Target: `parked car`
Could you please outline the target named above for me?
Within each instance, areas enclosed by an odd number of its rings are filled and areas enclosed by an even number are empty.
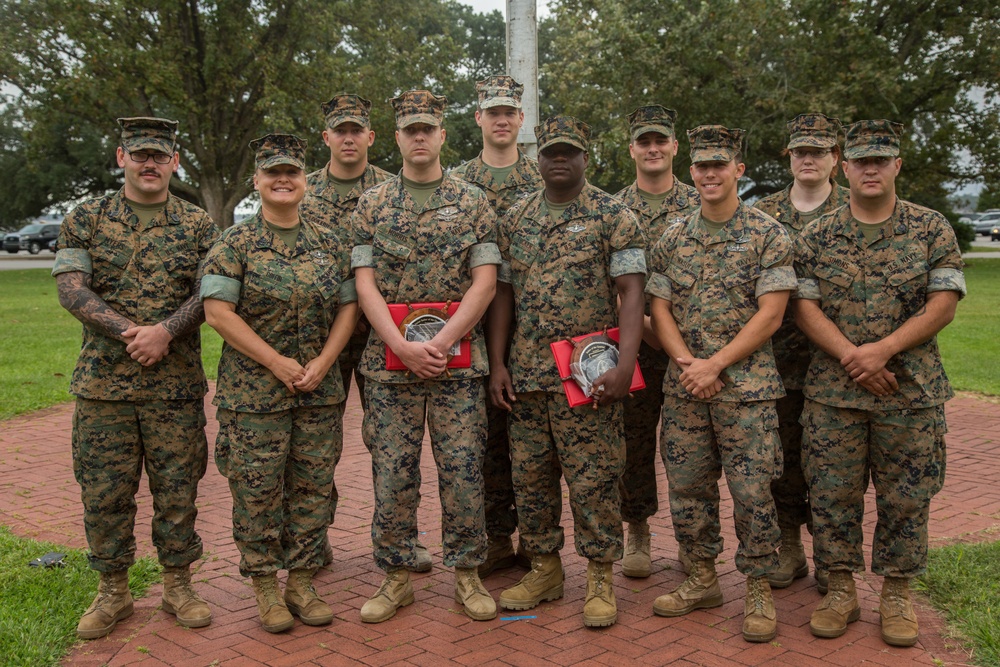
[[[1000,211],[988,211],[980,216],[978,220],[974,223],[973,227],[976,233],[986,236],[991,236],[992,241],[997,239],[993,235],[994,231],[1000,224]]]
[[[58,237],[61,223],[32,223],[25,226],[17,232],[5,235],[3,242],[3,249],[9,253],[14,254],[22,250],[28,250],[31,255],[38,254],[43,248],[52,251],[50,243]]]

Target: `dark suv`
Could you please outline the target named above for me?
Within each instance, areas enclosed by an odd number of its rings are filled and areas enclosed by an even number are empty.
[[[61,223],[33,223],[25,226],[17,232],[5,235],[3,242],[3,249],[12,254],[16,253],[22,250],[28,250],[31,255],[37,254],[43,249],[54,251],[52,244],[58,236]]]

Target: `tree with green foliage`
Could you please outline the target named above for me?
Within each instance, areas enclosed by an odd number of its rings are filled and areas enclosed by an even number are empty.
[[[970,0],[961,4],[945,0],[849,0],[833,3],[823,0],[558,0],[552,7],[556,25],[553,47],[557,52],[543,73],[545,85],[559,110],[576,115],[594,125],[596,138],[591,158],[593,181],[612,191],[631,180],[634,168],[628,157],[625,115],[639,104],[662,103],[679,111],[678,129],[711,122],[748,129],[746,197],[762,196],[783,187],[790,179],[787,160],[779,155],[787,140],[785,122],[803,111],[820,111],[848,122],[869,118],[890,118],[907,126],[899,190],[905,198],[949,213],[948,184],[967,182],[998,170],[1000,159],[1000,7],[994,0]],[[684,136],[676,167],[683,178],[688,164]]]
[[[407,88],[427,86],[447,93],[457,78],[455,65],[464,56],[466,39],[477,30],[459,31],[458,18],[472,19],[452,0],[415,0],[403,4],[390,0],[221,0],[103,0],[82,3],[71,0],[0,0],[0,72],[4,82],[16,88],[19,96],[4,108],[20,121],[5,129],[1,161],[18,163],[26,178],[53,170],[29,189],[33,194],[5,215],[25,216],[40,212],[39,205],[108,190],[108,178],[94,178],[94,173],[110,167],[119,116],[154,115],[178,119],[181,172],[172,183],[172,191],[200,204],[224,227],[232,223],[234,208],[252,191],[248,181],[252,164],[247,142],[270,130],[293,132],[309,139],[315,164],[325,163],[324,148],[318,138],[323,126],[319,104],[341,90],[355,91],[374,100],[373,127],[382,138],[373,149],[372,161],[385,161],[394,151],[392,114],[384,100]]]

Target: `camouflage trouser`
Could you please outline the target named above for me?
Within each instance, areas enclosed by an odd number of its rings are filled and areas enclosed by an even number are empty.
[[[590,560],[613,562],[623,557],[623,540],[618,483],[623,470],[625,454],[623,411],[620,403],[594,411],[590,405],[570,408],[563,393],[537,392],[518,393],[509,421],[514,488],[517,500],[520,541],[529,553],[556,554],[564,545],[564,534],[560,522],[562,511],[562,491],[559,474],[565,475],[575,527],[575,545],[577,553]]]
[[[485,560],[487,541],[485,529],[482,470],[483,452],[486,435],[485,390],[482,378],[444,381],[420,381],[407,384],[380,383],[369,379],[366,383],[368,407],[363,424],[364,435],[370,444],[373,459],[375,507],[371,531],[376,564],[385,571],[416,567],[417,509],[419,501],[421,448],[426,420],[438,474],[439,493],[442,507],[443,563],[448,567],[475,568]]]
[[[342,377],[345,396],[350,393],[352,375],[356,383],[363,411],[367,409],[364,389],[365,383],[365,378],[357,369],[362,354],[367,344],[369,334],[367,333],[352,336],[338,357],[338,363]]]
[[[656,514],[658,507],[658,497],[656,480],[655,459],[657,448],[657,434],[663,397],[662,386],[665,373],[664,369],[641,367],[646,387],[623,402],[624,409],[626,453],[625,467],[619,486],[622,504],[621,508],[622,520],[630,523],[643,521]]]
[[[801,455],[802,447],[802,428],[800,422],[804,399],[803,392],[799,390],[786,389],[787,396],[777,399],[776,405],[783,460],[783,474],[771,483],[771,489],[776,507],[779,527],[783,529],[790,528],[798,529],[804,524],[811,524],[808,497],[808,489],[802,469]]]
[[[944,436],[947,430],[943,405],[929,408],[885,411],[867,411],[833,407],[806,400],[801,422],[804,428],[803,459],[806,478],[809,484],[814,524],[814,555],[818,563],[828,570],[864,571],[863,542],[864,497],[870,476],[876,488],[877,521],[873,542],[872,570],[879,575],[909,578],[924,573],[927,561],[929,507],[932,498],[944,483],[946,459]]]
[[[664,399],[661,432],[661,453],[668,477],[670,507],[675,536],[681,550],[694,559],[715,559],[723,550],[723,541],[721,536],[719,480],[723,469],[734,505],[735,532],[739,541],[735,562],[739,571],[748,576],[762,577],[777,568],[778,562],[776,550],[781,538],[769,484],[781,471],[780,444],[777,433],[777,418],[773,401],[745,402],[701,402],[667,395]]]
[[[86,537],[88,541],[90,567],[101,572],[111,572],[129,568],[134,562],[136,547],[134,528],[137,507],[135,500],[144,466],[153,500],[152,539],[162,565],[170,567],[186,566],[202,555],[202,541],[195,530],[197,487],[207,468],[207,444],[204,428],[206,424],[202,400],[129,402],[92,400],[77,398],[73,421],[72,448],[74,474],[81,487]]]
[[[488,405],[487,410],[488,432],[483,467],[485,498],[486,530],[491,540],[508,537],[512,535],[517,525],[517,515],[513,485],[508,430],[508,411]]]
[[[329,499],[336,465],[341,455],[343,403],[335,405],[304,406],[273,413],[250,413],[218,409],[219,431],[214,455],[220,472],[228,479],[233,501],[233,536],[241,554],[240,571],[242,576],[262,576],[284,569],[311,569],[323,565],[327,530],[334,519]]]

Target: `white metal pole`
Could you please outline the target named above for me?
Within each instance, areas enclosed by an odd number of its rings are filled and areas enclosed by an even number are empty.
[[[534,128],[539,122],[538,81],[537,15],[536,0],[507,0],[506,53],[508,74],[525,86],[522,98],[522,110],[524,114],[524,122],[518,136],[518,143],[521,150],[532,157],[537,157],[537,146],[534,134]]]

